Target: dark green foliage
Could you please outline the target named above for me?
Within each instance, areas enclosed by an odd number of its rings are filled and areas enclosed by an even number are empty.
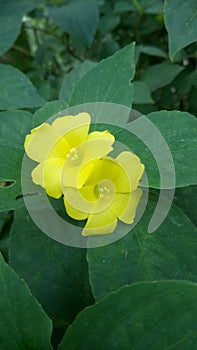
[[[0,327],[0,349],[5,350],[90,350],[94,349],[131,350],[195,350],[197,341],[197,323],[196,318],[197,282],[196,179],[197,129],[196,125],[197,101],[197,0],[0,0],[0,7]],[[129,233],[114,243],[101,247],[88,249],[66,246],[49,238],[35,225],[24,205],[21,183],[21,169],[23,161],[25,136],[35,127],[67,108],[89,102],[101,102],[121,104],[127,108],[132,107],[136,110],[129,114],[108,113],[101,124],[99,119],[91,126],[92,130],[110,130],[118,141],[137,154],[145,165],[149,186],[148,204],[141,219]],[[172,157],[176,176],[174,201],[164,222],[151,233],[147,231],[158,200],[159,190],[162,186],[158,164],[163,155],[162,142],[163,138]],[[134,123],[127,123],[135,120],[142,123],[139,130],[145,132],[147,144],[132,132]],[[68,220],[61,199],[50,202],[64,220]],[[143,118],[138,118],[141,112],[160,134],[160,141],[147,128]],[[162,164],[170,180],[174,173],[168,163]],[[171,190],[170,182],[166,181],[162,189]],[[141,185],[148,187],[143,177]],[[164,191],[161,198],[167,201]],[[44,218],[44,210],[40,208]]]

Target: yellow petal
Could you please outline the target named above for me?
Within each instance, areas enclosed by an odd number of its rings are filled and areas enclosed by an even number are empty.
[[[61,181],[61,175],[63,163],[63,160],[60,158],[52,158],[47,160],[47,161],[40,164],[32,171],[32,176],[33,182],[44,187],[48,195],[55,198],[60,198],[62,194]]]
[[[116,159],[120,164],[121,167],[124,168],[125,171],[129,179],[130,183],[130,191],[134,191],[137,188],[139,181],[141,178],[143,174],[144,170],[144,165],[141,163],[139,158],[131,152],[125,151],[118,155]],[[117,179],[116,183],[117,185],[121,182],[121,178]]]
[[[89,167],[80,173],[84,166],[91,161],[95,162],[96,161],[107,154],[112,150],[111,146],[113,142],[113,138],[105,137],[86,142],[82,144],[75,148],[76,155],[77,159],[72,160],[72,156],[66,159],[64,165],[62,182],[65,187],[72,187],[81,188],[89,175],[89,174],[91,172],[92,162]]]
[[[78,210],[74,207],[67,201],[65,197],[64,198],[64,204],[68,215],[72,218],[78,220],[83,220],[87,218],[88,216],[88,214],[80,211]]]
[[[35,184],[38,185],[42,186],[44,189],[44,163],[40,163],[42,164],[37,165],[33,170],[31,174],[32,175],[32,179]]]
[[[87,141],[89,141],[93,140],[107,138],[105,139],[110,139],[112,142],[112,144],[115,140],[114,134],[113,136],[108,130],[106,130],[101,132],[97,131],[91,132],[88,136]]]
[[[115,139],[113,135],[108,132],[94,132],[92,136],[91,133],[88,137],[87,142],[80,146],[83,151],[83,163],[86,163],[92,160],[106,156],[109,153],[113,150],[112,145],[114,143]]]
[[[93,196],[93,191],[89,188],[90,193],[89,198],[86,198],[82,195],[81,190],[77,190],[76,188],[68,187],[66,187],[63,192],[67,203],[69,203],[70,207],[74,208],[75,210],[80,212],[89,214],[91,211],[93,200],[92,202]]]
[[[129,197],[129,201],[125,210],[120,216],[119,214],[119,219],[124,222],[124,223],[129,224],[133,223],[136,213],[137,207],[139,203],[142,194],[142,190],[139,188],[132,192],[131,193]]]
[[[130,182],[128,177],[123,167],[114,159],[110,157],[105,157],[94,164],[90,163],[92,162],[86,164],[86,165],[82,171],[79,175],[79,179],[81,175],[82,172],[82,176],[85,171],[88,175],[88,171],[89,171],[89,175],[86,182],[85,181],[85,185],[94,185],[98,184],[105,179],[109,179],[114,185],[116,189],[116,192],[130,192]],[[89,167],[93,166],[91,171],[90,172]]]
[[[87,113],[80,113],[76,115],[75,116],[71,115],[58,118],[52,123],[52,125],[61,135],[65,137],[66,141],[69,143],[71,148],[75,148],[78,145],[86,141],[88,136],[89,129],[90,123],[90,115]]]
[[[82,197],[91,202],[94,202],[98,200],[98,194],[95,190],[94,186],[85,186],[78,190],[80,193]]]
[[[85,236],[95,235],[112,233],[115,229],[117,225],[117,220],[115,216],[111,210],[109,209],[108,209],[96,214],[89,214],[87,222],[83,230],[82,235]]]
[[[114,214],[117,218],[121,216],[126,209],[128,205],[130,196],[130,193],[116,193],[112,202],[110,206],[110,208],[113,212]]]
[[[51,125],[45,123],[38,127],[32,130],[30,135],[26,136],[24,147],[27,154],[30,158],[40,163],[44,161],[49,157],[65,157],[69,151],[70,147],[66,141]]]
[[[71,187],[66,187],[63,192],[67,203],[78,212],[83,213],[92,214],[99,213],[109,208],[112,202],[114,197],[114,193],[106,193],[106,197],[102,191],[102,196],[100,196],[99,191],[100,190],[95,190],[95,186],[85,186],[80,189],[78,189]]]
[[[25,139],[24,145],[25,151],[28,146],[33,135],[34,134],[40,129],[49,124],[46,123],[44,123],[39,126],[31,130],[31,134],[28,134]]]
[[[78,172],[77,181],[77,188],[82,188],[88,178],[93,170],[96,162],[97,162],[100,160],[97,158],[89,162],[85,163],[85,165],[82,164]],[[92,187],[94,188],[95,186],[95,184],[91,184],[90,186],[84,186],[85,188]]]

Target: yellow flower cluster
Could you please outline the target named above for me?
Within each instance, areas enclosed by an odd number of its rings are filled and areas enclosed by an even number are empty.
[[[24,147],[26,152],[29,157],[39,163],[32,172],[32,179],[34,183],[43,187],[48,195],[55,198],[60,198],[63,194],[65,207],[69,216],[77,220],[88,219],[81,235],[85,236],[110,233],[114,231],[117,225],[118,219],[130,225],[134,220],[136,211],[142,192],[138,185],[144,171],[144,166],[138,157],[131,152],[121,152],[115,159],[107,155],[113,150],[112,146],[115,140],[114,136],[109,131],[97,132],[89,132],[91,118],[88,113],[79,113],[78,115],[61,117],[56,119],[52,124],[44,123],[38,127],[32,130],[30,134],[26,136]]]

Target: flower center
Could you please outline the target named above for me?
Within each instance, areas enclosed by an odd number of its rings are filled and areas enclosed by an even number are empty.
[[[73,164],[71,165],[76,165],[78,164],[80,160],[78,152],[76,148],[73,148],[69,150],[71,151],[67,154],[66,159],[67,159]]]
[[[115,190],[113,182],[107,179],[103,180],[98,184],[98,192],[100,199],[107,200],[112,200],[114,196]]]

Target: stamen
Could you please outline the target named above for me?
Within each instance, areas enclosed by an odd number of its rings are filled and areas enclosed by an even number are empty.
[[[101,185],[98,189],[98,190],[100,197],[101,198],[110,199],[109,195],[107,195],[111,192],[110,188],[106,187],[108,186],[103,186]]]
[[[72,148],[71,150],[70,148],[70,154],[77,154],[77,152],[76,148]]]
[[[79,159],[79,157],[78,152],[76,148],[72,148],[71,150],[70,148],[70,152],[67,154],[66,158],[70,161],[71,161],[73,165],[78,165],[75,163],[78,163]]]
[[[109,193],[110,191],[110,189],[108,187],[104,186],[104,190]]]
[[[113,200],[115,192],[115,188],[113,182],[111,180],[105,179],[101,181],[100,182],[97,186],[97,192],[99,196],[99,198],[103,201],[109,201]]]

